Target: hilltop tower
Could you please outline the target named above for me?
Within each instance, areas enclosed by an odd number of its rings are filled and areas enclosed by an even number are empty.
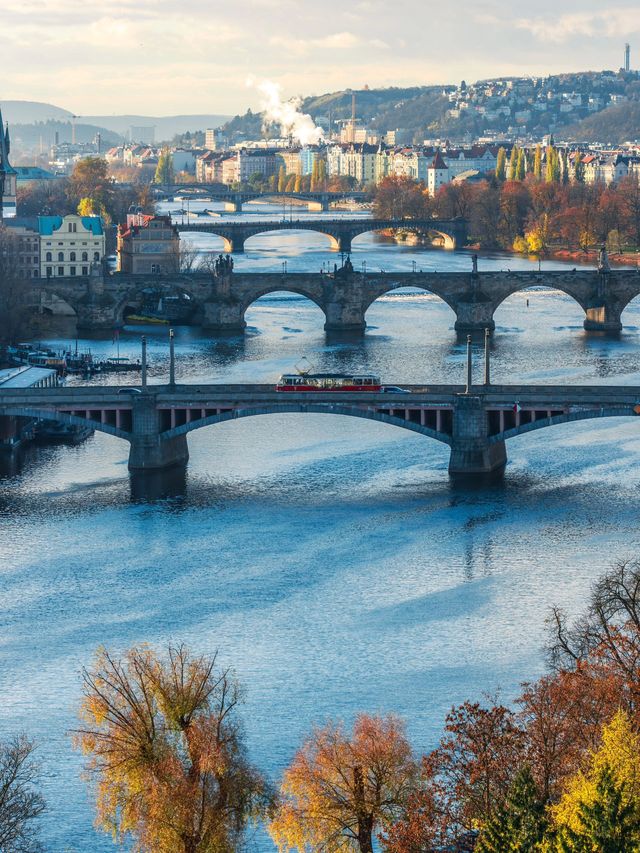
[[[626,42],[624,52],[624,68],[625,72],[630,72],[630,44]]]
[[[0,108],[0,221],[4,218],[11,218],[16,216],[16,208],[17,174],[11,166],[9,161],[10,145],[10,138],[8,126],[4,124],[2,117],[2,113]]]

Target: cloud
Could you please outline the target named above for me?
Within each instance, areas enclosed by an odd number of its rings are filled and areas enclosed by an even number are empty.
[[[576,36],[595,37],[600,36],[626,38],[631,34],[640,32],[640,9],[617,7],[606,8],[606,10],[566,14],[549,18],[522,18],[516,21],[516,28],[526,30],[540,40],[555,43],[562,43]]]

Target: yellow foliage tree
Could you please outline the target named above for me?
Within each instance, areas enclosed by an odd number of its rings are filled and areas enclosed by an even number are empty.
[[[577,773],[569,782],[562,798],[550,811],[559,837],[561,850],[574,850],[564,839],[584,837],[584,816],[586,811],[592,810],[601,795],[603,779],[609,779],[620,793],[622,809],[632,807],[634,812],[640,812],[640,738],[634,730],[626,713],[620,710],[608,725],[604,726],[601,747],[592,754],[587,771]],[[593,853],[598,853],[600,847],[592,846]],[[632,847],[635,851],[640,847]]]
[[[378,717],[360,715],[355,721],[353,734],[348,736],[341,725],[330,723],[312,733],[295,756],[291,765],[285,772],[281,789],[282,799],[268,829],[280,851],[316,849],[328,853],[344,853],[355,850],[365,853],[373,853],[373,834],[394,820],[408,799],[417,773],[416,765],[401,721],[394,716]]]
[[[164,660],[146,647],[130,649],[122,659],[114,658],[106,649],[99,650],[93,669],[84,671],[84,696],[80,713],[84,726],[75,733],[76,743],[89,758],[89,768],[97,778],[97,825],[121,840],[129,834],[135,841],[134,850],[140,853],[225,853],[238,847],[248,819],[260,812],[265,804],[266,789],[262,778],[247,762],[235,715],[239,698],[238,688],[229,671],[220,669],[213,658],[193,657],[185,647],[170,648]]]

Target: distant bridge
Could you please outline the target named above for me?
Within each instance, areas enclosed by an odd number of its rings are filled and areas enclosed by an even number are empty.
[[[34,280],[30,283],[33,301],[39,310],[76,316],[78,327],[84,330],[109,330],[121,323],[127,313],[135,313],[141,307],[143,291],[149,288],[167,292],[173,290],[186,292],[194,300],[196,323],[215,334],[241,334],[246,326],[245,313],[256,300],[271,293],[285,291],[306,297],[319,307],[325,315],[325,331],[363,333],[366,327],[366,313],[376,299],[399,288],[416,288],[439,296],[455,313],[455,329],[460,332],[475,332],[495,328],[494,314],[503,302],[514,293],[536,286],[557,290],[573,298],[585,313],[584,328],[589,331],[616,332],[622,330],[622,313],[632,299],[640,294],[640,270],[601,271],[585,269],[565,270],[537,272],[408,272],[338,271],[337,276],[319,273],[233,273],[226,275],[212,275],[204,272],[157,275],[94,274],[89,277],[58,278]]]
[[[587,419],[610,417],[636,417],[640,411],[638,391],[632,387],[497,385],[463,387],[454,385],[405,386],[409,393],[355,393],[333,392],[303,393],[277,392],[273,385],[168,385],[132,389],[112,386],[84,386],[47,389],[7,389],[0,392],[0,418],[37,418],[75,425],[86,425],[130,443],[129,465],[132,470],[154,470],[185,463],[188,459],[187,434],[191,431],[227,421],[268,414],[307,413],[350,416],[400,427],[447,444],[451,450],[449,470],[452,475],[477,476],[501,471],[506,463],[506,440],[536,430]]]
[[[152,185],[152,190],[156,197],[173,198],[180,196],[224,202],[226,211],[240,212],[244,204],[258,200],[280,199],[285,200],[298,200],[308,203],[308,209],[312,211],[328,211],[331,204],[339,201],[350,200],[361,202],[372,200],[372,193],[356,190],[334,191],[304,191],[290,192],[273,190],[269,191],[234,190],[217,187],[211,184],[195,182],[171,185]]]
[[[463,219],[448,220],[444,219],[374,219],[367,217],[350,219],[342,217],[338,219],[293,219],[229,222],[222,219],[193,222],[174,222],[180,232],[202,232],[211,233],[221,237],[225,244],[225,252],[244,252],[246,239],[260,234],[276,231],[312,231],[327,235],[331,240],[332,248],[346,253],[351,252],[353,238],[364,233],[388,230],[400,230],[426,232],[441,237],[445,248],[453,249],[467,245],[467,221]]]

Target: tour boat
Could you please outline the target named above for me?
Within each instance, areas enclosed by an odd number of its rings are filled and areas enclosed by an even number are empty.
[[[65,376],[67,368],[65,357],[52,352],[54,351],[46,350],[48,351],[34,351],[30,352],[27,358],[28,365],[36,367],[55,369],[60,376]]]
[[[298,373],[296,374],[285,374],[280,377],[276,385],[276,391],[288,392],[380,392],[382,388],[379,377],[371,374],[310,373]]]

